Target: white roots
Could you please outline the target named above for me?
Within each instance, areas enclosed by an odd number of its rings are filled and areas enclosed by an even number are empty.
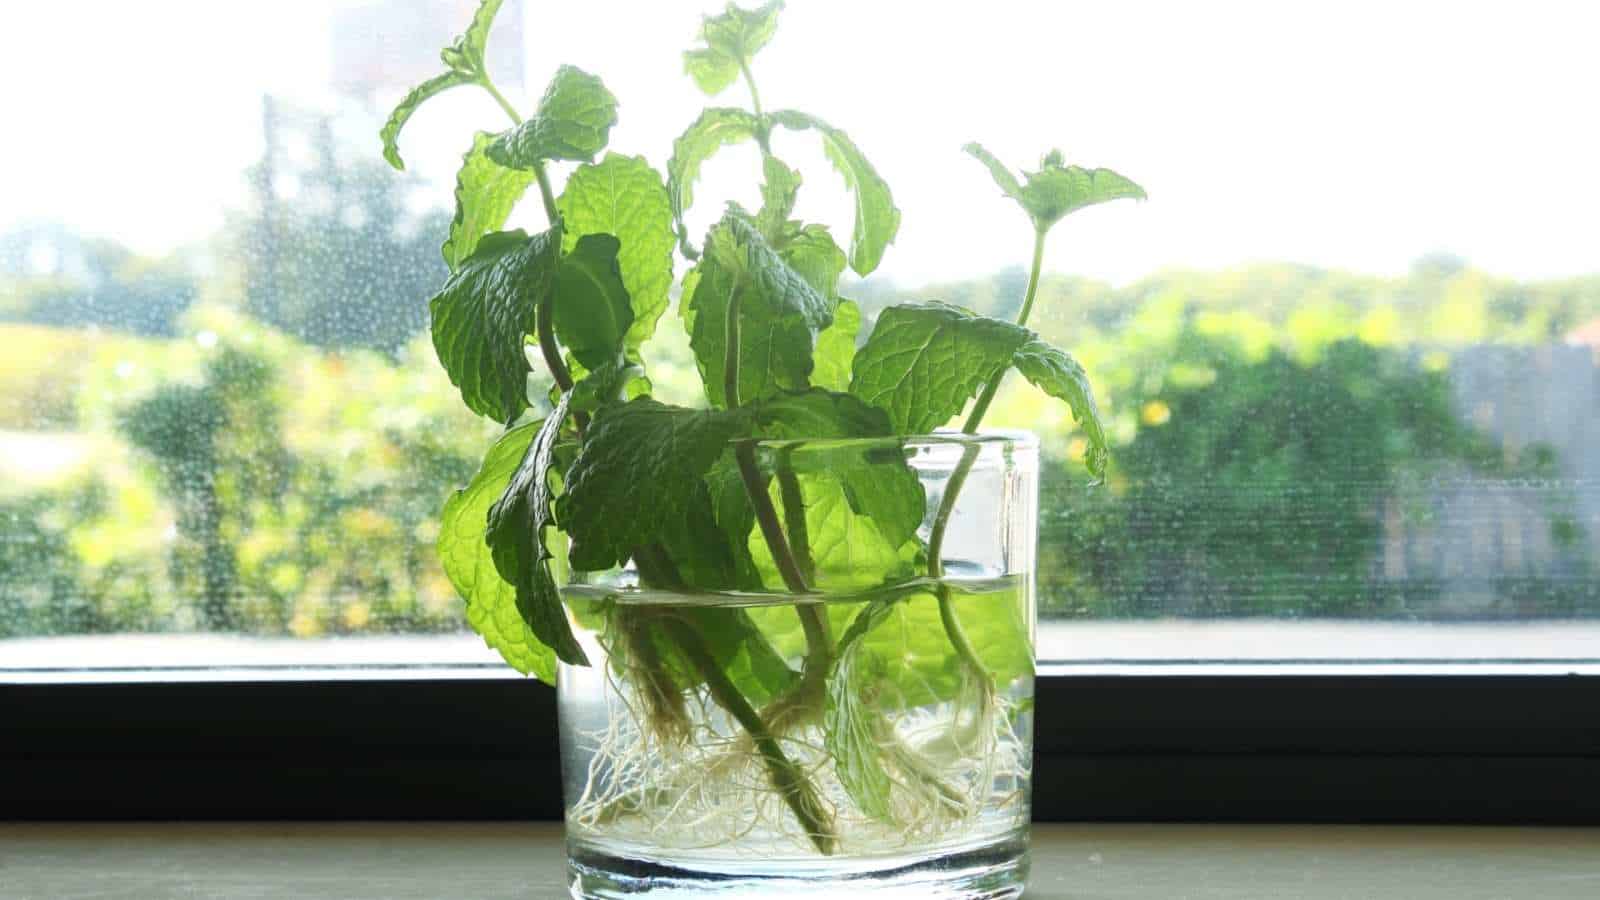
[[[567,814],[569,825],[592,836],[643,845],[756,856],[816,856],[816,848],[776,788],[749,735],[702,688],[683,693],[683,716],[671,729],[660,726],[659,682],[606,666],[604,728],[573,736],[589,759],[585,787]],[[1030,770],[1028,702],[969,678],[953,701],[917,706],[880,681],[873,697],[881,765],[891,780],[888,821],[863,814],[839,781],[835,763],[825,748],[820,715],[790,715],[778,738],[785,753],[810,779],[823,805],[831,811],[840,854],[876,854],[929,845],[930,841],[963,839],[970,831],[1009,828],[1025,823]]]

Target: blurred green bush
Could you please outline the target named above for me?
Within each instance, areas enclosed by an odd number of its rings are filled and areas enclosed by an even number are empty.
[[[1600,279],[1533,285],[1497,280],[1445,258],[1422,261],[1406,278],[1381,279],[1293,266],[1259,266],[1221,273],[1167,273],[1120,289],[1075,278],[1046,278],[1039,329],[1080,356],[1096,383],[1116,451],[1107,485],[1090,488],[1075,461],[1085,445],[1064,411],[1019,382],[1003,394],[990,419],[1041,432],[1045,449],[1040,584],[1044,614],[1083,617],[1264,615],[1431,617],[1449,586],[1426,572],[1389,572],[1383,543],[1450,478],[1561,480],[1564,460],[1548,446],[1507,447],[1463,423],[1449,379],[1460,353],[1487,342],[1547,346],[1600,315]],[[467,479],[497,429],[463,410],[425,336],[361,349],[316,347],[240,312],[251,305],[216,287],[155,334],[137,335],[84,324],[0,323],[0,538],[0,635],[211,629],[300,636],[460,629],[461,607],[432,557],[437,512],[446,494]],[[1506,603],[1495,615],[1600,615],[1596,574],[1580,519],[1556,491],[1538,513],[1558,562],[1493,586]],[[1015,272],[988,279],[904,293],[878,281],[853,286],[868,316],[899,299],[946,299],[1005,316],[1016,302]],[[657,391],[678,403],[697,400],[694,368],[675,317],[665,318],[662,337],[645,348]]]

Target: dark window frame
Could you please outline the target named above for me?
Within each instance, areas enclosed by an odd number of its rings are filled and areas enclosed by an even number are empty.
[[[1600,677],[1496,674],[1229,674],[1220,666],[1217,674],[1044,674],[1039,681],[1034,803],[1040,821],[1400,822],[1600,825]],[[494,677],[0,685],[0,819],[553,819],[561,817],[554,691],[534,681]]]

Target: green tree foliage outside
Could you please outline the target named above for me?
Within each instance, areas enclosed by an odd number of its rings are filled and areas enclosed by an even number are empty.
[[[336,315],[338,293],[301,294],[307,314],[269,326],[241,282],[226,274],[171,289],[182,310],[160,326],[54,319],[49,302],[0,323],[0,443],[55,442],[77,464],[41,472],[7,458],[0,474],[0,635],[213,629],[296,635],[454,630],[462,626],[460,604],[433,556],[440,501],[469,477],[495,425],[466,413],[420,334],[320,336]],[[1044,615],[1086,617],[1231,615],[1436,618],[1449,585],[1423,577],[1389,579],[1381,572],[1385,515],[1409,515],[1438,478],[1551,479],[1563,473],[1560,455],[1536,445],[1512,453],[1463,421],[1451,392],[1452,367],[1462,352],[1489,342],[1541,348],[1600,316],[1600,279],[1528,284],[1495,278],[1439,257],[1390,280],[1281,264],[1210,273],[1167,273],[1120,289],[1066,276],[1045,279],[1040,308],[1077,312],[1035,323],[1046,337],[1073,345],[1098,386],[1114,452],[1106,484],[1089,488],[1076,461],[1044,460],[1040,582]],[[1495,587],[1504,602],[1481,614],[1526,617],[1600,614],[1589,537],[1557,496],[1542,513],[1566,567]],[[906,297],[947,300],[1003,317],[1019,302],[1015,272],[906,293],[879,281],[847,288],[867,315]],[[990,421],[1056,433],[1045,445],[1082,452],[1066,412],[1022,384],[1003,393]],[[645,346],[658,394],[670,395],[676,377],[692,388],[694,365],[680,324],[665,316],[659,339]],[[439,260],[437,247],[417,245],[403,263],[422,270]],[[391,302],[425,318],[425,288],[406,298],[401,287]]]
[[[233,223],[231,239],[243,269],[245,306],[253,316],[307,343],[326,348],[367,347],[394,354],[428,325],[426,298],[448,270],[438,251],[437,235],[445,232],[448,215],[440,210],[418,217],[405,210],[404,184],[377,161],[343,161],[327,117],[297,114],[269,98],[264,98],[264,126],[267,132],[262,158],[248,174],[254,200],[250,212]],[[297,130],[310,132],[313,160],[295,166],[281,149],[283,135]]]
[[[49,453],[79,458],[78,464],[20,485],[11,473],[0,485],[0,635],[134,631],[221,630],[295,635],[456,630],[463,620],[432,551],[442,488],[471,477],[478,448],[496,429],[459,410],[424,337],[400,349],[397,359],[369,351],[322,352],[222,307],[198,307],[184,316],[184,336],[169,341],[116,341],[76,363],[63,364],[78,385],[75,431],[28,434],[7,424],[0,443],[23,436],[49,442]]]

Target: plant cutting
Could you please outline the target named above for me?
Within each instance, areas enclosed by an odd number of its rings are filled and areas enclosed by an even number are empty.
[[[528,114],[495,87],[484,63],[484,45],[501,0],[483,0],[467,30],[441,54],[446,69],[403,99],[381,131],[386,159],[402,168],[398,139],[412,111],[432,96],[460,86],[487,91],[508,115],[506,130],[474,134],[456,180],[456,212],[442,250],[452,272],[429,304],[437,355],[469,408],[506,426],[471,482],[445,501],[437,550],[473,626],[516,670],[559,685],[571,883],[576,897],[673,896],[701,888],[836,892],[897,884],[958,898],[1016,896],[1025,878],[1031,754],[1036,445],[1029,435],[981,433],[983,418],[1010,370],[1069,405],[1087,443],[1088,470],[1104,473],[1107,446],[1087,377],[1075,360],[1028,329],[1050,228],[1074,210],[1144,192],[1116,172],[1068,165],[1057,151],[1020,178],[977,144],[966,147],[1034,223],[1031,273],[1016,322],[933,302],[885,308],[862,342],[862,310],[839,292],[846,267],[864,277],[877,267],[901,224],[888,184],[846,133],[811,113],[763,106],[753,60],[774,35],[782,3],[706,16],[684,69],[707,96],[744,84],[749,105],[708,107],[673,144],[664,175],[644,158],[606,151],[618,104],[598,77],[564,65]],[[703,237],[686,225],[700,168],[722,148],[745,142],[760,149],[760,207],[731,205]],[[817,140],[856,204],[847,248],[825,226],[792,218],[803,175],[780,156],[780,140]],[[682,324],[704,385],[705,405],[688,409],[655,400],[646,361],[656,329]],[[535,190],[549,227],[537,233],[502,230],[513,208]],[[688,264],[677,296],[678,322],[665,321],[678,256]],[[534,371],[548,372],[553,390],[529,390]],[[551,170],[573,164],[558,195]],[[966,409],[960,431],[942,431]]]

